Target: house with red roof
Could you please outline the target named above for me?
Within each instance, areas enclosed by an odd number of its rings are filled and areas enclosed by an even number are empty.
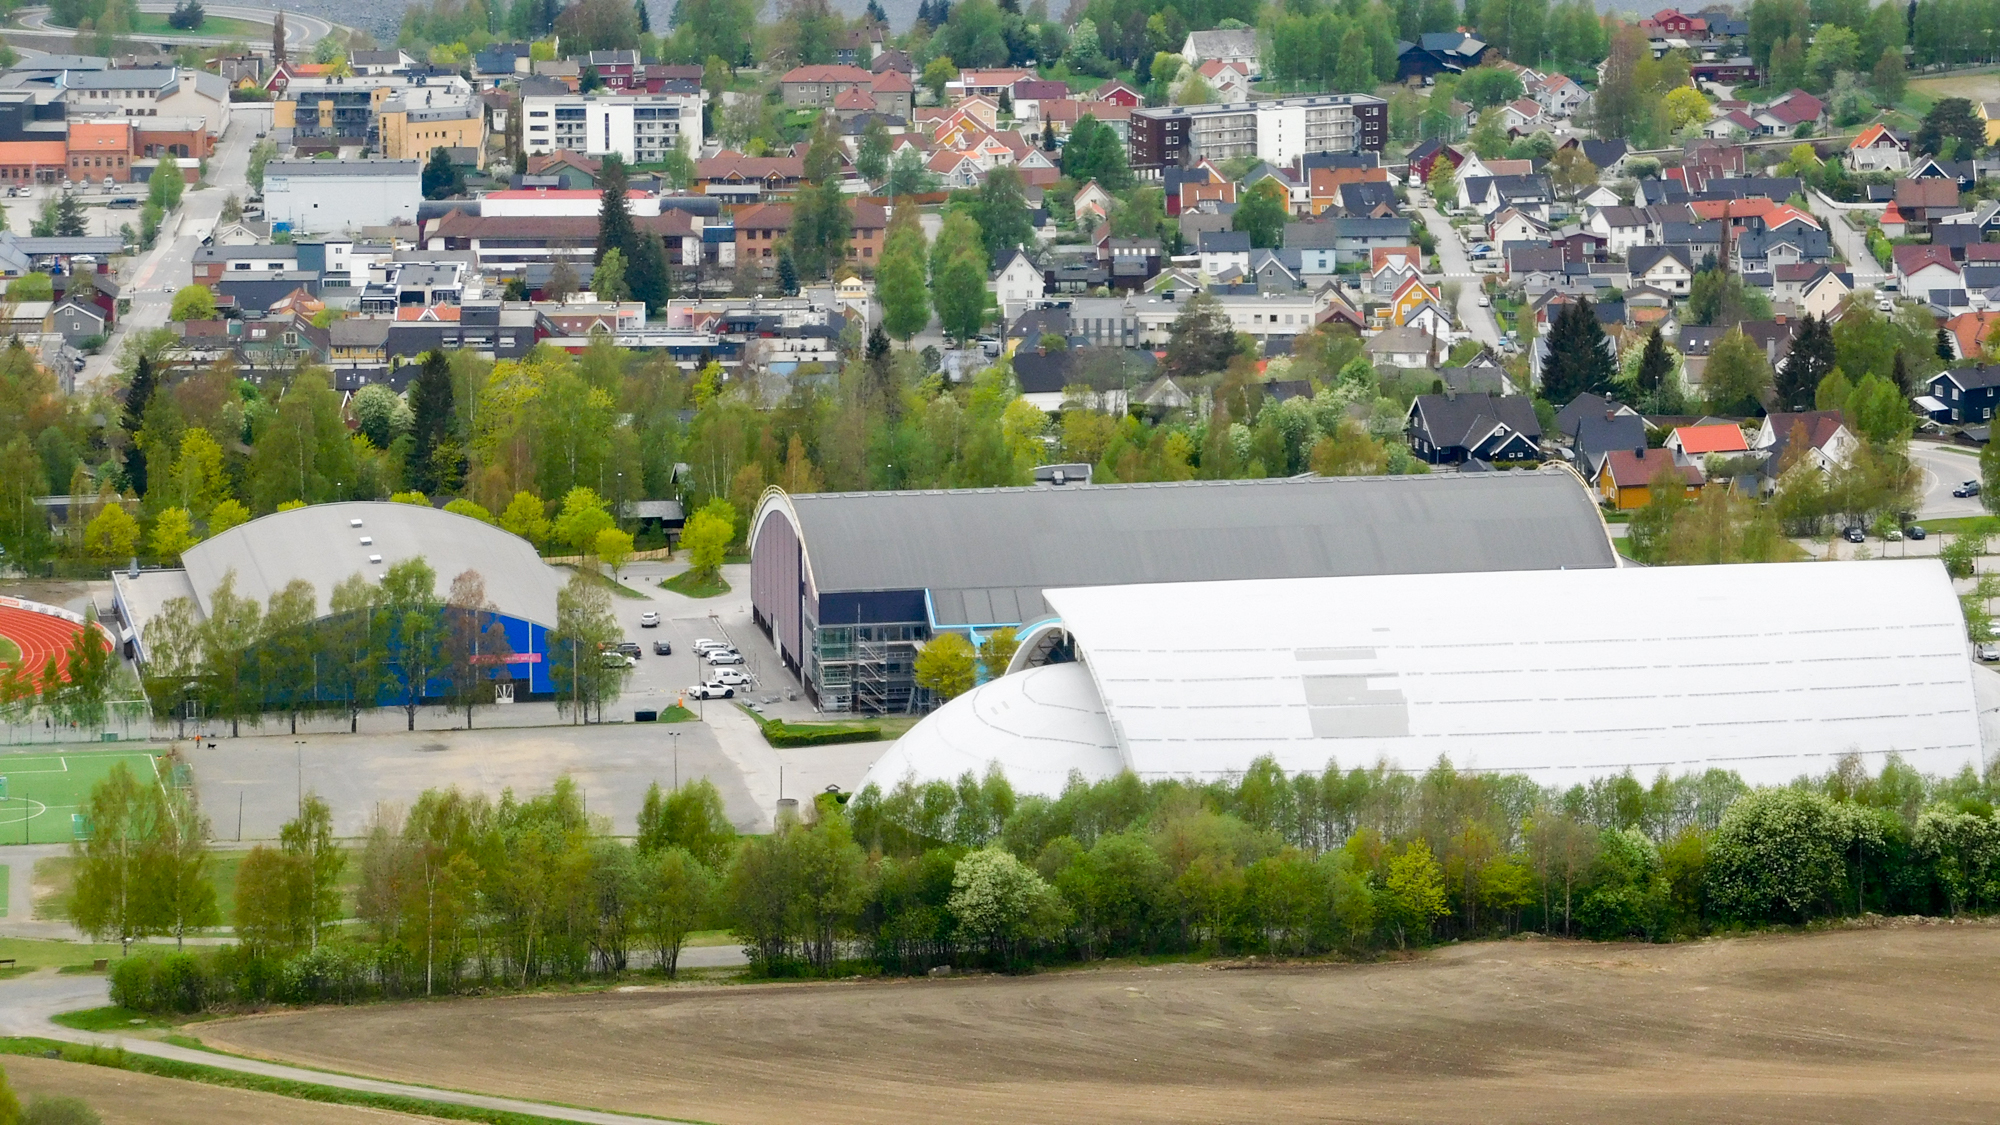
[[[2000,326],[2000,311],[1967,311],[1944,321],[1941,326],[1949,333],[1958,358],[1978,360],[1983,357],[1989,344],[2000,351],[2000,340],[1994,337],[1996,326]]]
[[[1638,27],[1654,36],[1683,38],[1708,36],[1709,22],[1700,15],[1686,15],[1675,9],[1663,9],[1649,18],[1640,20]]]
[[[1758,125],[1757,133],[1768,136],[1795,136],[1802,126],[1810,126],[1817,131],[1826,125],[1826,108],[1823,101],[1796,88],[1761,106],[1752,116]]]
[[[1847,425],[1841,412],[1834,410],[1771,413],[1765,417],[1751,443],[1754,450],[1769,454],[1765,469],[1766,476],[1774,478],[1803,459],[1826,473],[1847,465],[1860,443]]]
[[[1601,502],[1618,511],[1627,511],[1645,507],[1652,499],[1652,486],[1656,480],[1680,481],[1686,497],[1698,497],[1705,478],[1700,467],[1679,462],[1671,451],[1661,448],[1637,448],[1632,450],[1613,450],[1608,453],[1595,483]]]
[[[1248,64],[1239,60],[1210,60],[1201,64],[1198,71],[1221,102],[1234,102],[1248,100],[1251,78]]]
[[[1511,136],[1533,132],[1544,126],[1542,105],[1532,98],[1524,97],[1507,103],[1502,107],[1502,125]]]
[[[1884,236],[1892,239],[1904,237],[1907,231],[1908,223],[1901,211],[1892,200],[1886,206],[1879,220],[1879,224]]]
[[[1908,140],[1879,122],[1863,129],[1848,145],[1844,157],[1849,169],[1854,172],[1901,171],[1910,167]]]
[[[1902,245],[1894,247],[1892,260],[1895,275],[1901,292],[1907,297],[1917,300],[1927,300],[1933,291],[1960,290],[1964,288],[1961,267],[1952,259],[1949,247],[1933,245]]]
[[[1740,428],[1727,422],[1679,427],[1675,428],[1663,444],[1666,448],[1685,460],[1714,454],[1729,455],[1748,453],[1750,448]]]
[[[1530,83],[1526,92],[1541,105],[1546,116],[1556,119],[1565,119],[1573,116],[1587,96],[1582,87],[1568,76],[1559,73],[1545,76]]]

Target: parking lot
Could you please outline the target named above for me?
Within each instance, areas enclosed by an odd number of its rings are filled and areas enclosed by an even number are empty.
[[[83,211],[88,236],[118,236],[122,226],[129,224],[137,231],[140,226],[140,210],[147,196],[148,188],[145,183],[118,183],[108,190],[100,180],[87,185],[77,184],[73,192]],[[0,198],[4,206],[5,228],[26,236],[39,215],[45,200],[61,195],[61,184],[18,187],[16,195]],[[113,208],[109,204],[122,199],[134,200],[137,206]]]

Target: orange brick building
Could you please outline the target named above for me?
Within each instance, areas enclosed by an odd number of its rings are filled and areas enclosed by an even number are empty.
[[[116,182],[130,182],[133,145],[133,130],[130,123],[122,120],[101,120],[79,119],[70,122],[67,143],[68,178],[77,181],[101,181],[107,177]]]
[[[60,139],[0,142],[0,182],[19,184],[48,183],[59,182],[68,175],[68,155],[66,143]]]

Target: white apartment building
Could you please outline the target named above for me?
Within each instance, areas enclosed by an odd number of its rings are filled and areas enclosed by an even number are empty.
[[[666,160],[684,133],[688,136],[691,154],[698,154],[702,142],[701,97],[699,91],[687,94],[636,94],[535,96],[523,98],[523,141],[526,152],[536,155],[568,150],[596,157],[616,152],[629,164],[651,164]]]

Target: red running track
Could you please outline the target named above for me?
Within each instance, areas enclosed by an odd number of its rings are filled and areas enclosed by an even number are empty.
[[[62,680],[67,680],[66,654],[73,644],[76,634],[85,627],[63,618],[7,606],[0,606],[0,635],[11,641],[21,650],[23,671],[28,676],[38,676],[50,657],[56,658]]]

